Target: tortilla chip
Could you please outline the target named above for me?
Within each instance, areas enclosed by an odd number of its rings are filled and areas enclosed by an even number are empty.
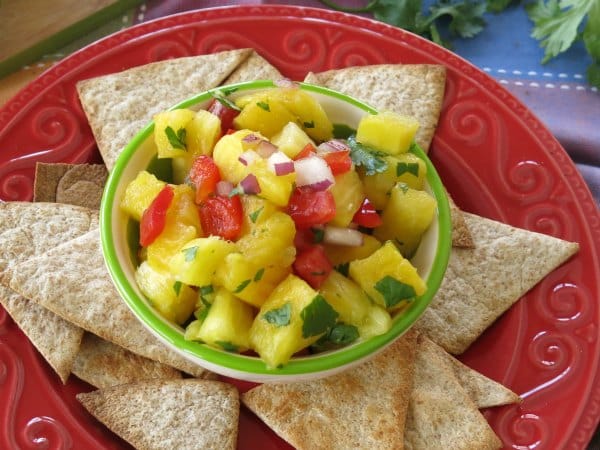
[[[513,304],[548,274],[578,251],[579,244],[514,227],[469,213],[463,213],[474,240],[475,248],[471,249],[453,248],[447,270],[440,289],[416,325],[418,329],[451,353],[459,354],[465,351],[473,341]]]
[[[260,55],[254,51],[253,51],[250,57],[240,64],[236,69],[222,84],[230,84],[247,81],[260,80],[277,80],[283,77],[281,73],[265,59]]]
[[[97,229],[49,250],[45,253],[13,267],[5,273],[2,282],[24,296],[36,302],[78,326],[139,355],[171,366],[198,377],[214,376],[213,375],[169,349],[149,332],[137,319],[119,296],[105,267],[100,244],[99,230]]]
[[[173,368],[132,353],[90,333],[85,333],[71,372],[81,379],[94,386],[101,389],[117,385],[131,383],[136,381],[152,379],[170,379],[181,378],[181,373]]]
[[[306,82],[317,84],[348,94],[362,101],[379,110],[390,110],[400,114],[413,115],[421,124],[414,140],[427,153],[437,126],[445,90],[446,68],[441,65],[413,64],[382,64],[331,70],[319,73],[309,73],[305,79]]]
[[[418,351],[421,352],[423,360],[440,361],[445,361],[445,365],[451,367],[455,376],[470,397],[478,408],[483,408],[492,407],[515,403],[519,403],[521,399],[518,395],[503,385],[487,377],[463,364],[447,352],[441,347],[423,335],[419,341]]]
[[[87,164],[37,163],[34,187],[34,202],[52,202],[65,203],[87,207],[91,209],[99,209],[100,203],[108,173],[106,167],[101,164]]]
[[[402,449],[404,440],[403,433],[406,411],[412,383],[416,338],[416,333],[410,331],[368,362],[337,375],[314,381],[285,384],[265,384],[255,387],[242,395],[242,402],[280,436],[298,449],[324,448],[329,449]]]
[[[123,147],[150,122],[154,114],[160,112],[193,95],[217,86],[225,79],[244,61],[250,56],[252,49],[239,49],[204,55],[180,58],[152,63],[137,67],[120,72],[77,82],[79,97],[106,166],[110,172]]]
[[[469,248],[474,248],[475,246],[473,238],[464,218],[463,213],[455,203],[451,196],[447,193],[450,208],[452,227],[452,247]]]
[[[97,224],[97,213],[85,208],[67,205],[55,205],[47,203],[10,202],[0,204],[0,272],[43,252],[48,248],[85,233]],[[10,289],[0,286],[0,302],[12,318],[59,376],[64,384],[69,375],[83,335],[83,330],[22,297]]]
[[[150,381],[117,386],[93,392],[78,394],[77,398],[89,412],[117,434],[139,450],[164,449],[176,449],[180,450],[207,449],[223,450],[236,448],[237,442],[239,415],[239,394],[234,386],[216,381],[186,379],[186,380]]]
[[[427,344],[424,336],[420,335],[418,341],[418,348],[415,360],[414,380],[413,389],[411,393],[405,431],[405,447],[411,450],[435,450],[440,449],[467,450],[476,449],[481,450],[502,448],[502,444],[457,378],[449,361],[437,352],[424,349]]]

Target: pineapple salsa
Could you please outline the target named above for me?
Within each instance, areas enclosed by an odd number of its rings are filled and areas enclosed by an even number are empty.
[[[171,158],[173,179],[168,183],[143,170],[128,186],[120,206],[139,225],[140,237],[139,265],[135,275],[140,290],[165,318],[185,327],[185,339],[199,341],[228,351],[257,353],[270,369],[282,366],[297,352],[327,350],[385,333],[391,327],[391,318],[427,289],[425,284],[409,260],[436,214],[436,200],[423,189],[427,165],[411,151],[418,124],[413,118],[387,112],[363,117],[356,130],[332,124],[318,100],[291,82],[273,88],[247,94],[232,101],[223,93],[216,94],[206,110],[177,109],[155,115],[154,139],[159,158]]]

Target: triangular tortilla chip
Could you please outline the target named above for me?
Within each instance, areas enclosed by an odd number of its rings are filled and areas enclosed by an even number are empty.
[[[410,450],[444,450],[448,449],[459,450],[469,450],[473,449],[484,450],[501,448],[502,444],[457,378],[448,359],[434,351],[429,351],[423,347],[425,340],[421,334],[418,340],[418,346],[415,362],[414,380],[406,423],[405,436],[405,447]]]
[[[181,378],[181,373],[173,368],[132,353],[93,334],[85,332],[71,371],[76,376],[99,389],[150,379],[170,379]]]
[[[260,80],[277,80],[283,77],[281,73],[265,59],[260,55],[254,51],[253,51],[250,57],[237,67],[236,70],[221,84],[230,84],[247,81]]]
[[[385,350],[366,363],[337,375],[315,381],[286,384],[265,384],[255,387],[242,395],[242,402],[280,436],[298,449],[398,449],[403,447],[403,431],[406,411],[412,383],[416,338],[416,333],[410,331]]]
[[[416,117],[420,124],[415,140],[424,151],[428,151],[438,122],[445,90],[446,68],[441,65],[413,64],[381,64],[346,68],[318,73],[309,73],[305,79],[306,82],[317,84],[348,94],[362,101],[379,110],[388,110]]]
[[[0,272],[33,256],[43,253],[46,249],[83,234],[97,225],[97,213],[82,207],[44,203],[34,204],[25,202],[0,203]],[[67,380],[82,338],[83,330],[22,297],[4,286],[0,286],[0,302],[28,338],[59,376],[63,383]]]
[[[463,364],[438,345],[422,334],[419,338],[419,343],[418,350],[421,354],[424,361],[446,361],[445,365],[452,368],[454,374],[457,379],[478,408],[484,408],[498,406],[515,403],[519,403],[521,399],[518,395],[503,385],[487,377]]]
[[[91,209],[99,209],[100,203],[108,173],[106,167],[101,164],[74,164],[52,163],[37,163],[34,187],[34,202],[53,202],[64,203],[87,207]]]
[[[473,238],[464,218],[463,213],[449,194],[447,194],[450,208],[452,227],[452,247],[469,248],[474,248],[475,246]]]
[[[511,226],[464,212],[465,219],[474,239],[475,249],[453,248],[446,273],[439,291],[416,325],[418,329],[451,353],[459,354],[465,351],[473,341],[513,304],[549,273],[578,251],[578,244]]]
[[[213,375],[169,349],[156,338],[139,322],[120,297],[109,276],[102,256],[99,233],[97,229],[52,249],[40,256],[33,258],[6,271],[2,281],[17,292],[47,308],[67,320],[101,337],[144,357],[166,364],[198,377],[212,376]]]
[[[146,125],[150,122],[154,114],[160,112],[193,95],[217,86],[251,54],[252,49],[239,49],[204,55],[180,58],[151,63],[116,73],[77,82],[77,88],[82,105],[91,127],[102,157],[110,172],[118,156],[126,144]]]
[[[234,386],[216,381],[186,379],[186,380],[152,381],[123,385],[88,393],[77,394],[77,398],[88,411],[114,432],[140,450],[158,450],[171,449],[184,450],[205,449],[224,450],[236,448],[239,416],[239,394]]]

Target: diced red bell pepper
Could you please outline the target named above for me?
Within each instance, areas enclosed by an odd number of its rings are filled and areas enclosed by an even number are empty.
[[[307,282],[313,289],[318,289],[328,276],[333,269],[332,263],[329,260],[322,245],[313,245],[298,253],[293,264],[294,273]]]
[[[220,101],[214,98],[209,104],[207,110],[219,118],[221,122],[221,129],[223,136],[230,129],[232,128],[232,124],[234,119],[240,112],[239,110],[229,107],[225,105]]]
[[[341,174],[347,172],[351,169],[352,165],[352,161],[348,150],[342,150],[338,151],[334,151],[321,154],[323,158],[331,169],[333,175]]]
[[[304,148],[292,159],[297,160],[302,159],[313,155],[316,154],[316,150],[315,146],[311,143],[309,143],[304,146]]]
[[[228,240],[234,240],[238,238],[241,232],[243,220],[243,210],[241,201],[238,195],[231,196],[233,197],[219,196],[207,197],[200,205],[199,209],[201,225],[204,233],[221,237]]]
[[[174,197],[174,190],[172,186],[166,185],[157,195],[145,211],[143,212],[140,224],[140,245],[146,247],[154,242],[158,236],[162,233],[166,223],[166,213]]]
[[[287,212],[294,221],[298,228],[307,228],[312,226],[325,224],[330,221],[335,217],[336,211],[335,199],[329,190],[315,191],[308,188],[304,188],[300,187],[295,189],[292,194],[288,203]]]
[[[221,179],[220,173],[218,167],[210,156],[204,155],[199,155],[193,162],[189,175],[190,180],[194,185],[196,190],[195,201],[198,205],[208,197],[208,196],[215,193],[217,184]]]
[[[361,206],[357,211],[353,217],[352,221],[358,225],[367,228],[376,228],[382,224],[382,220],[380,216],[377,212],[374,207],[366,197]]]
[[[302,228],[296,230],[294,242],[297,251],[301,251],[318,243],[322,241],[323,237],[324,230],[321,228]]]

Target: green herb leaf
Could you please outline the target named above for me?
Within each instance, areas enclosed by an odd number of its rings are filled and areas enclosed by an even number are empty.
[[[268,311],[263,314],[262,318],[269,323],[278,327],[285,326],[289,325],[291,320],[291,311],[292,313],[291,303],[287,302],[283,306]]]
[[[388,308],[394,306],[404,300],[409,300],[415,297],[416,293],[413,287],[398,280],[388,275],[387,275],[376,283],[374,287],[384,298],[385,306]]]
[[[182,282],[178,281],[176,281],[173,285],[173,289],[177,296],[179,297],[182,286]]]
[[[219,345],[224,350],[228,352],[238,352],[239,348],[238,346],[228,341],[215,341],[215,344]]]
[[[322,295],[319,294],[314,297],[310,304],[308,305],[301,311],[300,316],[303,321],[302,332],[302,336],[305,338],[320,335],[326,332],[332,327],[334,326],[338,316],[338,314],[329,304]]]
[[[256,223],[258,217],[264,208],[264,206],[263,206],[248,215],[252,223]]]
[[[355,165],[364,167],[367,176],[383,172],[387,169],[388,165],[387,161],[383,159],[387,154],[360,143],[357,141],[355,136],[350,136],[347,140],[348,145],[350,148],[350,156]]]
[[[323,241],[324,235],[324,229],[322,228],[318,228],[314,227],[310,229],[313,235],[313,243],[320,243]]]
[[[266,102],[257,102],[256,105],[262,109],[268,112],[270,112],[270,107],[268,103]]]
[[[348,277],[349,273],[349,262],[345,262],[347,263],[338,264],[340,265],[335,266],[335,270],[347,277]]]
[[[243,195],[244,193],[244,191],[242,187],[239,185],[232,189],[228,195],[229,198],[231,198],[235,196],[236,195]]]
[[[304,129],[305,128],[310,129],[315,128],[314,120],[309,122],[303,122]]]
[[[352,135],[356,134],[356,130],[353,128],[345,124],[334,124],[333,127],[333,135],[335,139],[346,139]]]
[[[418,163],[414,163],[398,162],[396,168],[396,175],[399,176],[403,175],[405,173],[409,173],[417,177],[419,176],[419,165]]]
[[[199,288],[199,291],[202,297],[203,296],[210,294],[214,292],[214,287],[211,285],[207,285]]]
[[[251,282],[251,281],[252,280],[249,279],[245,280],[239,284],[234,292],[235,293],[239,293],[243,291]]]
[[[173,148],[182,150],[187,152],[186,143],[186,132],[185,128],[179,128],[176,134],[171,126],[167,126],[164,131],[166,135],[169,142]]]
[[[242,111],[234,102],[227,98],[227,94],[228,95],[238,89],[236,88],[232,88],[228,89],[224,89],[216,90],[211,92],[211,96],[221,103],[225,107],[238,111]]]
[[[262,278],[264,274],[265,269],[264,268],[260,268],[256,273],[254,276],[253,281],[256,282],[260,281]]]
[[[347,345],[353,342],[358,339],[359,335],[358,330],[356,326],[347,324],[339,323],[333,327],[329,333],[328,337],[331,342],[335,344],[342,345]]]
[[[194,260],[196,256],[198,250],[198,246],[191,246],[193,247],[186,248],[182,250],[182,253],[184,253],[186,262],[190,262]]]

